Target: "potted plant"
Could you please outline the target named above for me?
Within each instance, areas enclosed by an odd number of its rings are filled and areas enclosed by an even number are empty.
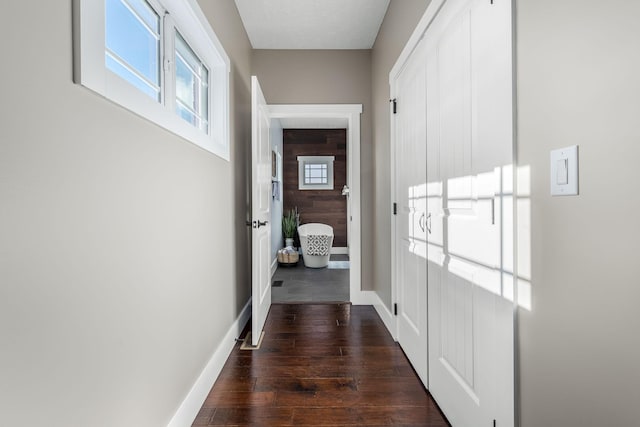
[[[285,238],[285,247],[293,246],[294,242],[294,238],[297,226],[296,217],[294,211],[290,210],[287,214],[283,216],[282,221],[282,228],[283,234]]]

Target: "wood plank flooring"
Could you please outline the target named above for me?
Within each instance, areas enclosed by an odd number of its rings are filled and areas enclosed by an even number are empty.
[[[420,382],[401,349],[392,339],[374,309],[369,306],[352,306],[347,303],[337,304],[273,304],[266,324],[262,347],[258,350],[241,350],[237,344],[192,426],[387,426],[392,425],[442,427],[450,426]]]

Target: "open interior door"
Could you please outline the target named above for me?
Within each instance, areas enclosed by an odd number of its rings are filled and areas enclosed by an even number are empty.
[[[271,303],[270,244],[271,237],[270,212],[271,188],[271,153],[269,136],[270,132],[270,119],[268,107],[256,76],[252,76],[252,219],[252,322],[251,345],[258,346]]]

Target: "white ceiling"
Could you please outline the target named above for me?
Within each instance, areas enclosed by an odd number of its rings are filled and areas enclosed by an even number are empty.
[[[235,0],[236,4],[252,45],[254,49],[368,49],[372,47],[389,4],[390,0]]]

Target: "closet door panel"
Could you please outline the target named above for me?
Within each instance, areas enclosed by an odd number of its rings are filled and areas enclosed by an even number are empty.
[[[426,94],[425,63],[422,44],[419,45],[415,55],[408,62],[398,78],[396,95],[399,108],[395,117],[396,141],[396,196],[397,204],[396,227],[396,271],[398,319],[398,341],[423,382],[427,383],[427,321],[426,306],[427,276],[426,207],[427,190],[425,157],[426,159],[426,114],[424,101]]]
[[[429,389],[454,427],[486,425],[513,425],[513,319],[510,308],[512,303],[504,292],[510,277],[504,262],[514,255],[505,241],[512,235],[508,228],[513,226],[505,209],[510,203],[505,198],[512,155],[511,79],[510,52],[504,48],[510,46],[510,3],[499,1],[493,3],[476,0],[447,0],[427,35],[427,51],[427,212],[434,221],[428,235]]]

